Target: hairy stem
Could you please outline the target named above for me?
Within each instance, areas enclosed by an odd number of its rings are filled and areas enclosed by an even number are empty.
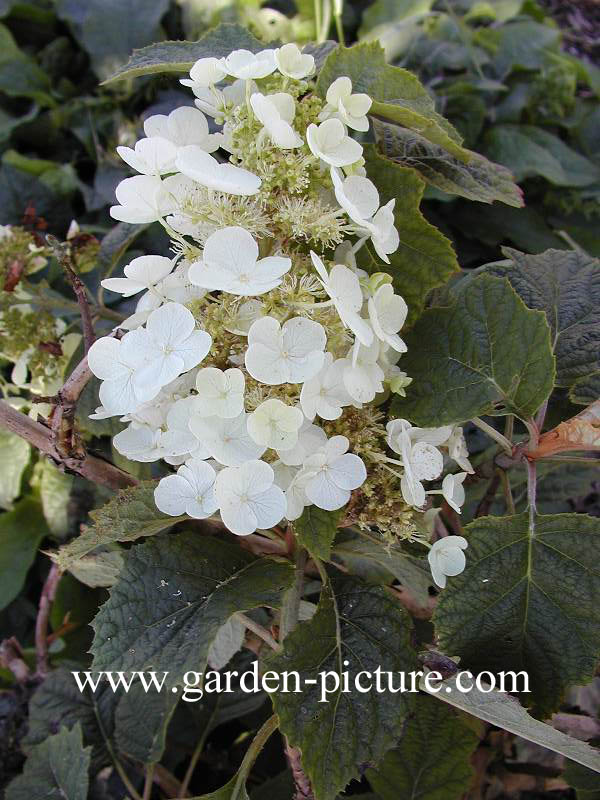
[[[70,249],[68,244],[61,244],[54,236],[48,235],[46,238],[47,242],[52,249],[56,258],[63,268],[75,294],[81,315],[84,343],[84,347],[86,355],[95,339],[95,336],[92,319],[92,315],[85,285],[76,272],[73,265]]]
[[[273,650],[277,651],[281,650],[281,646],[274,638],[264,627],[257,623],[245,614],[241,612],[235,612],[234,617],[269,645]]]
[[[510,455],[512,454],[512,443],[502,434],[490,425],[478,417],[474,417],[471,421],[485,433],[493,439]]]

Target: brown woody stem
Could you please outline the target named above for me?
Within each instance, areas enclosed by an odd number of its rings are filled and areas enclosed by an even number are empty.
[[[21,412],[16,410],[5,401],[0,400],[0,426],[4,427],[27,441],[47,456],[61,469],[65,471],[78,474],[94,483],[116,490],[130,486],[135,486],[138,482],[134,477],[108,462],[86,452],[73,456],[66,455],[59,452],[53,439],[52,431],[45,425],[30,418]]]

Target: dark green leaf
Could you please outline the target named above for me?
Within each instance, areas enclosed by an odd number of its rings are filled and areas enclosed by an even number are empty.
[[[470,160],[466,163],[454,157],[439,146],[429,141],[421,135],[406,128],[375,120],[373,125],[379,149],[387,157],[398,164],[416,169],[428,183],[447,193],[461,196],[471,200],[487,203],[499,201],[515,207],[521,207],[523,203],[522,193],[516,184],[510,171],[505,167],[490,161],[478,153],[471,152]]]
[[[293,523],[294,530],[301,545],[308,550],[312,556],[328,562],[331,554],[331,548],[336,534],[338,523],[342,516],[343,511],[331,512],[325,511],[315,506],[306,506],[300,518]]]
[[[133,541],[141,537],[152,536],[187,518],[186,516],[174,517],[164,514],[157,509],[154,500],[155,482],[144,482],[135,487],[122,490],[106,504],[90,513],[93,524],[85,529],[81,535],[60,549],[53,558],[62,571],[67,570],[79,559],[99,546],[117,542]]]
[[[69,203],[64,200],[58,201],[56,193],[40,179],[8,164],[3,164],[0,170],[0,224],[22,224],[23,218],[27,209],[32,208],[37,216],[43,217],[48,223],[52,230],[62,234],[66,229],[73,215]]]
[[[510,517],[477,519],[465,528],[465,535],[469,542],[466,571],[451,580],[439,600],[434,619],[441,647],[447,653],[461,656],[461,665],[472,670],[527,670],[532,694],[525,696],[537,713],[546,715],[556,708],[567,686],[592,680],[600,652],[600,613],[595,599],[600,588],[600,525],[597,519],[578,514],[537,516],[531,528],[527,513]]]
[[[410,591],[419,605],[426,606],[429,598],[428,590],[432,583],[430,570],[425,560],[406,553],[398,546],[385,541],[375,533],[361,530],[357,531],[343,530],[338,533],[332,552],[333,560],[341,562],[351,573],[359,576],[370,582],[389,584],[397,580]]]
[[[542,128],[525,125],[495,125],[489,131],[485,140],[485,152],[488,157],[510,168],[518,182],[528,177],[541,176],[555,185],[579,187],[588,186],[600,180],[600,168],[568,146],[560,139]]]
[[[367,772],[368,780],[378,796],[384,800],[396,800],[400,797],[424,800],[460,800],[468,788],[474,772],[469,760],[478,743],[478,738],[470,727],[449,708],[431,697],[419,695],[416,699],[414,716],[407,722],[406,731],[398,747],[388,752],[381,763]]]
[[[596,371],[577,380],[571,387],[569,394],[569,398],[573,404],[588,405],[596,401],[600,396],[600,371]]]
[[[156,763],[161,760],[165,747],[167,727],[179,698],[176,693],[151,690],[146,692],[142,684],[136,681],[127,693],[123,693],[116,708],[114,722],[115,726],[114,737],[119,751],[142,763]]]
[[[290,586],[293,576],[292,566],[287,561],[264,558],[258,559],[234,545],[193,532],[154,538],[127,551],[118,581],[110,590],[110,598],[101,608],[93,624],[95,635],[93,647],[95,669],[143,670],[150,669],[169,671],[168,687],[178,685],[185,671],[203,669],[209,649],[219,629],[234,613],[263,605],[278,606],[283,592]]]
[[[459,269],[455,254],[450,241],[424,218],[419,209],[425,184],[413,170],[400,166],[377,154],[372,145],[364,149],[368,176],[377,186],[382,204],[395,197],[395,224],[399,233],[400,243],[396,252],[390,256],[390,266],[376,265],[376,269],[388,271],[393,277],[396,291],[404,297],[409,309],[408,322],[415,322],[424,307],[426,298],[431,290],[445,284],[451,275]]]
[[[516,67],[537,70],[541,68],[546,60],[548,51],[554,51],[560,39],[560,33],[558,29],[549,25],[539,24],[531,20],[525,20],[512,22],[498,30],[498,38],[497,47],[494,59],[494,66],[499,76],[503,77]]]
[[[33,800],[40,797],[49,800],[87,800],[89,779],[88,772],[90,761],[90,748],[83,747],[81,726],[77,725],[70,731],[64,729],[55,735],[48,738],[33,749],[27,761],[22,775],[18,776],[9,786],[6,793],[6,800]]]
[[[511,260],[487,265],[483,268],[486,273],[507,278],[527,306],[545,312],[550,326],[557,368],[556,385],[566,387],[571,386],[574,381],[600,369],[600,261],[578,250],[549,250],[538,255],[530,255],[505,247],[502,252]]]
[[[236,24],[222,24],[207,33],[196,42],[176,41],[160,42],[135,51],[126,64],[107,79],[104,83],[151,74],[188,72],[197,59],[205,57],[225,57],[234,49],[246,49],[252,52],[257,52],[264,48],[263,44],[256,39],[244,28]]]
[[[21,589],[28,571],[35,558],[39,544],[49,532],[42,511],[40,503],[32,497],[25,497],[15,505],[14,510],[0,514],[0,573],[3,577],[0,586],[0,609],[4,608],[17,596]]]
[[[377,0],[366,9],[362,16],[360,35],[362,37],[367,33],[377,27],[404,20],[415,15],[420,16],[429,12],[433,4],[433,0]]]
[[[408,418],[418,425],[440,425],[464,421],[476,416],[514,414],[525,420],[531,417],[552,391],[554,380],[554,358],[551,351],[550,330],[543,313],[528,309],[506,280],[482,274],[471,282],[451,307],[435,308],[426,311],[406,338],[408,350],[402,361],[403,368],[413,379],[405,398],[396,398],[393,405],[395,415]]]
[[[354,675],[361,670],[410,671],[416,669],[416,656],[410,644],[410,623],[406,612],[381,588],[352,577],[336,577],[323,590],[317,611],[310,621],[301,623],[285,639],[282,653],[269,655],[265,660],[265,667],[276,671],[297,670],[303,682],[303,693],[275,693],[272,697],[274,708],[279,717],[281,730],[291,744],[301,750],[303,769],[309,778],[317,800],[333,800],[352,778],[358,776],[364,763],[376,763],[398,738],[408,709],[409,695],[373,691],[361,694],[353,686]],[[350,673],[350,692],[338,691],[329,695],[327,703],[320,703],[319,672],[328,670],[339,675],[346,670]],[[306,679],[315,679],[315,686],[306,685]]]
[[[161,38],[159,23],[169,7],[169,0],[155,0],[149,4],[144,0],[88,0],[84,3],[74,0],[57,0],[57,12],[59,17],[70,25],[76,38],[90,56],[95,70],[100,77],[106,77],[119,62],[124,62],[134,48],[142,47]]]
[[[26,752],[43,741],[50,735],[62,727],[70,728],[79,723],[83,730],[84,744],[92,746],[92,769],[94,773],[112,763],[110,752],[113,745],[114,729],[114,715],[120,694],[113,692],[107,681],[101,681],[98,690],[93,693],[89,687],[81,693],[69,668],[61,667],[51,673],[39,687],[30,701],[29,710],[28,732],[22,744]],[[80,669],[80,665],[71,665],[72,670]]]

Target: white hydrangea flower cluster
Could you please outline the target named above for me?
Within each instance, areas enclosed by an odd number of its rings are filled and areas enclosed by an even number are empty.
[[[125,335],[100,338],[89,351],[89,368],[101,380],[99,417],[119,416],[129,425],[113,439],[117,450],[130,459],[147,462],[162,459],[179,469],[161,480],[154,495],[158,508],[168,514],[205,518],[219,512],[226,528],[241,536],[299,517],[309,504],[330,511],[344,508],[369,477],[364,458],[357,454],[358,443],[342,426],[348,414],[364,415],[367,437],[380,412],[365,413],[393,391],[401,393],[411,381],[396,364],[406,347],[400,335],[408,310],[403,298],[394,293],[391,276],[381,272],[370,275],[356,266],[356,253],[367,244],[386,264],[400,242],[394,223],[394,199],[381,207],[377,187],[366,177],[362,147],[349,131],[367,131],[371,98],[353,91],[349,77],[334,80],[323,103],[313,92],[314,59],[293,44],[256,53],[238,49],[225,58],[201,58],[181,83],[193,89],[195,105],[145,119],[143,137],[131,148],[119,147],[119,155],[139,174],[118,184],[112,217],[130,223],[160,222],[172,239],[174,257],[143,255],[124,267],[125,277],[104,279],[103,287],[126,297],[140,295],[135,313],[124,322]],[[396,419],[387,426],[387,443],[398,459],[385,454],[385,431],[361,446],[371,463],[390,472],[407,505],[421,510],[427,501],[423,482],[438,479],[445,468],[441,447],[466,471],[446,477],[440,491],[457,511],[465,495],[461,484],[470,468],[461,429],[422,430]],[[219,150],[230,154],[226,162],[214,155]]]

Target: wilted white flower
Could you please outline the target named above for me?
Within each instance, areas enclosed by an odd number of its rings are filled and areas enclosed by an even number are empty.
[[[204,519],[215,513],[218,508],[214,488],[216,473],[212,466],[200,459],[194,458],[179,467],[176,475],[170,475],[161,479],[154,492],[155,501],[159,510],[172,516],[186,514],[193,518]]]
[[[472,475],[474,471],[468,457],[468,451],[462,427],[455,426],[447,440],[443,444],[447,449],[450,458],[456,462],[461,469]]]
[[[467,475],[466,471],[454,474],[449,474],[445,476],[442,482],[442,493],[445,500],[457,513],[461,513],[461,508],[465,500],[465,492],[463,483]]]
[[[234,51],[224,59],[224,66],[228,74],[237,78],[247,80],[264,78],[276,70],[275,51],[271,49],[265,49],[255,54],[245,49],[240,49]]]
[[[464,569],[467,562],[463,551],[468,547],[468,542],[464,537],[452,535],[437,540],[432,546],[428,554],[428,559],[434,581],[440,588],[446,587],[446,577],[459,575]]]
[[[253,323],[248,332],[248,348],[245,355],[245,362],[248,372],[257,380],[268,385],[275,385],[283,383],[300,383],[314,376],[323,365],[326,336],[323,326],[314,321],[299,317],[293,318],[285,322],[283,326],[273,317],[266,316],[260,318]]]
[[[278,70],[282,74],[296,80],[300,80],[307,77],[313,73],[315,69],[315,64],[314,57],[309,54],[303,54],[295,43],[288,43],[279,48],[275,52],[275,58]]]
[[[312,153],[327,164],[337,167],[343,167],[354,163],[361,158],[363,150],[361,145],[346,134],[346,130],[342,122],[338,119],[329,119],[318,125],[311,123],[308,127],[306,132],[307,142]]]
[[[146,175],[140,175],[122,180],[116,188],[115,192],[119,205],[115,205],[110,208],[110,214],[114,219],[135,224],[151,223],[163,218],[174,210],[174,201],[163,182],[158,176]]]
[[[282,149],[290,149],[302,146],[304,139],[293,129],[292,124],[295,114],[295,103],[293,97],[289,94],[281,92],[266,96],[260,93],[251,94],[250,102],[255,115],[264,127],[263,130],[275,146]]]
[[[212,367],[207,367],[199,371],[196,380],[196,386],[198,393],[195,403],[196,410],[202,416],[215,416],[227,419],[238,417],[244,408],[244,397],[245,381],[244,374],[238,368],[232,368],[225,371]]]
[[[277,450],[291,450],[298,442],[298,432],[304,420],[302,411],[275,398],[264,400],[248,417],[247,425],[249,434],[256,443]]]
[[[259,529],[268,529],[279,523],[286,513],[286,501],[282,490],[274,484],[274,473],[271,466],[260,460],[251,460],[237,467],[230,467],[222,470],[217,476],[215,483],[215,494],[223,522],[230,531],[237,535],[247,535]]]
[[[258,260],[259,248],[251,234],[241,227],[233,226],[220,229],[211,234],[205,244],[202,261],[195,262],[190,268],[189,277],[192,282],[209,290],[219,290],[240,296],[259,295],[269,291],[279,285],[282,277],[291,268],[291,258],[272,256]]]
[[[247,170],[228,163],[221,163],[197,145],[189,145],[179,149],[176,158],[176,167],[184,175],[206,187],[236,195],[253,195],[258,191],[262,182],[260,178]]]
[[[415,431],[406,420],[394,420],[386,426],[388,433],[388,442],[392,448],[401,455],[401,462],[404,469],[404,475],[401,480],[401,490],[405,502],[417,508],[422,507],[425,502],[426,494],[422,482],[434,480],[440,476],[443,470],[443,455],[435,445],[425,440],[413,441],[410,433]]]
[[[369,127],[368,120],[366,116],[372,105],[372,100],[367,94],[361,93],[352,94],[352,83],[350,78],[344,76],[336,79],[329,87],[326,94],[326,100],[327,104],[321,113],[319,118],[325,120],[335,116],[351,128],[358,131],[367,131]]]

